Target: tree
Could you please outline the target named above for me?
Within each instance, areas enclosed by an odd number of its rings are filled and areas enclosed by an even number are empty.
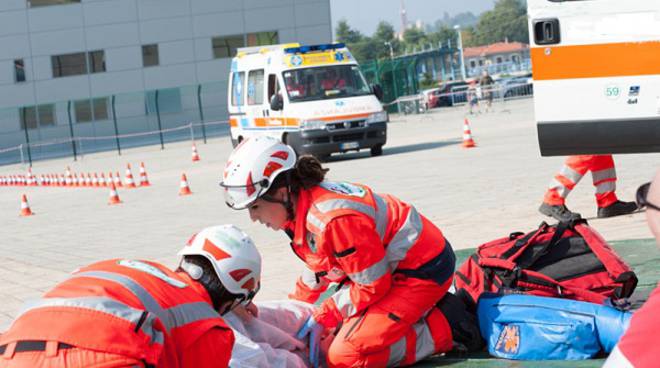
[[[426,35],[423,31],[416,28],[410,28],[406,29],[403,35],[403,40],[405,44],[405,50],[413,49],[417,47],[422,47],[429,42],[428,41]]]
[[[488,44],[505,40],[522,42],[527,43],[529,39],[527,24],[526,6],[522,0],[498,0],[493,10],[483,13],[480,18],[475,28],[474,37],[474,42],[478,45]]]
[[[343,43],[350,44],[360,42],[363,38],[362,34],[357,30],[355,30],[350,27],[345,19],[341,19],[338,23],[336,30],[336,40]]]
[[[390,57],[390,51],[389,46],[387,43],[391,44],[393,53],[397,55],[400,51],[400,43],[396,36],[394,28],[390,23],[383,21],[379,22],[379,23],[371,41],[374,43],[374,47],[378,50],[376,53],[378,59],[385,59]]]

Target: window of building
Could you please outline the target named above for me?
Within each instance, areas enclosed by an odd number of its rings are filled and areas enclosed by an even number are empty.
[[[81,53],[77,53],[58,55],[52,56],[51,58],[53,73],[53,78],[87,74],[87,70],[86,53],[82,52]]]
[[[25,70],[24,65],[24,60],[22,59],[17,59],[15,60],[14,61],[14,69],[15,81],[16,83],[25,82],[26,80]]]
[[[144,67],[157,66],[159,65],[159,50],[157,44],[152,44],[148,45],[142,45],[142,51],[143,65]]]
[[[475,60],[470,60],[470,66],[471,68],[475,68],[477,64],[476,64]]]
[[[245,72],[233,72],[232,75],[232,91],[231,102],[232,106],[240,106],[244,105],[243,80],[244,82]]]
[[[520,62],[519,57],[518,55],[512,55],[511,57],[511,61],[514,63],[518,63]]]
[[[174,113],[182,111],[182,105],[180,92],[180,88],[173,88],[169,89],[164,89],[156,91],[147,91],[145,96],[146,114],[156,114],[159,109],[161,114],[166,113]],[[157,97],[159,101],[155,101]]]
[[[503,62],[503,58],[501,56],[497,56],[499,57],[496,57],[496,64],[501,64]]]
[[[279,42],[278,31],[269,31],[267,32],[260,32],[247,34],[247,46],[260,46],[278,44]]]
[[[51,56],[51,60],[53,72],[53,78],[62,77],[92,73],[106,72],[105,57],[103,50],[95,50],[97,51],[75,53]]]
[[[235,56],[237,48],[244,46],[244,35],[233,35],[229,36],[216,37],[212,38],[212,46],[213,50],[214,58],[226,58]]]
[[[103,120],[108,120],[108,98],[97,98],[89,100],[80,100],[74,102],[75,117],[77,123],[82,123]]]
[[[55,122],[54,104],[44,104],[35,106],[21,107],[19,111],[22,129],[34,129],[38,127],[53,126]]]
[[[28,6],[31,7],[38,7],[42,6],[59,5],[68,4],[79,3],[82,1],[78,0],[28,0]]]
[[[88,57],[89,67],[90,73],[97,73],[106,71],[105,59],[105,55],[103,50],[94,51],[88,52]]]
[[[263,104],[264,90],[264,70],[262,69],[260,70],[250,71],[248,75],[248,105],[259,105]]]

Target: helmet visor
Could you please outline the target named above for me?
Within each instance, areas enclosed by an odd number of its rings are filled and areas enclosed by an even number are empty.
[[[223,181],[219,185],[224,188],[224,196],[226,204],[232,209],[239,210],[247,209],[251,205],[259,198],[267,192],[269,185],[268,179],[263,179],[261,181],[244,185],[235,185],[229,184]]]

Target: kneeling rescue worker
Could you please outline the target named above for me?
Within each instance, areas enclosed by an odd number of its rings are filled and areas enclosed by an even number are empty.
[[[298,333],[299,338],[309,338],[311,364],[319,366],[319,341],[323,333],[337,332],[327,352],[327,365],[331,367],[376,367],[409,365],[433,354],[452,350],[453,338],[448,316],[436,305],[443,299],[453,279],[455,257],[451,247],[440,230],[413,207],[391,195],[377,194],[364,185],[325,181],[326,170],[312,155],[298,158],[292,148],[269,136],[245,139],[232,153],[225,167],[222,184],[227,204],[234,209],[249,209],[251,219],[276,230],[284,230],[292,240],[291,248],[306,264],[307,270],[298,280],[292,298],[312,303],[316,302],[331,281],[339,283],[335,293],[318,307]]]
[[[13,322],[9,330],[0,337],[0,367],[64,367],[68,368],[97,367],[152,367],[165,368],[188,367],[227,367],[234,342],[234,334],[220,316],[242,302],[249,302],[258,289],[260,280],[261,262],[258,251],[248,236],[234,226],[224,225],[207,228],[195,235],[178,254],[183,256],[178,270],[172,271],[156,262],[121,259],[102,261],[74,271],[70,278],[57,285],[40,299],[27,304]]]

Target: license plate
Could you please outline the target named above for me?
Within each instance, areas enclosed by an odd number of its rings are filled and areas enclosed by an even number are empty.
[[[346,142],[348,143],[344,143],[340,144],[340,149],[344,150],[353,149],[359,148],[359,142]]]

